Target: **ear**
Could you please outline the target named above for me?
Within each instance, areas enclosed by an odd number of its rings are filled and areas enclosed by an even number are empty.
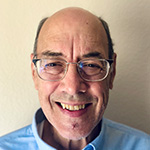
[[[32,61],[34,56],[33,52],[30,56],[31,62],[31,68],[32,76],[34,83],[35,89],[37,89],[38,85],[38,79],[35,67],[34,63]]]
[[[114,61],[111,67],[110,74],[109,87],[111,90],[113,88],[113,84],[116,73],[116,61],[117,55],[115,52],[113,55],[113,61]]]

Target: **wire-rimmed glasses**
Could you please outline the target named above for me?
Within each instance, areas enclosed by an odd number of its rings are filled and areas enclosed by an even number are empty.
[[[42,79],[46,81],[58,81],[64,78],[67,72],[69,63],[70,64],[76,64],[77,66],[77,70],[81,78],[85,80],[86,81],[100,81],[104,80],[107,76],[109,72],[111,65],[113,62],[113,60],[111,59],[87,59],[81,60],[78,62],[68,62],[64,60],[60,59],[52,58],[43,58],[41,59],[33,59],[32,62],[34,63],[38,76]]]

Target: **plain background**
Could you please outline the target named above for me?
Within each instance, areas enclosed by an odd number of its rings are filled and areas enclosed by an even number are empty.
[[[31,123],[35,112],[40,106],[38,100],[37,92],[34,87],[31,75],[30,64],[30,54],[32,51],[37,28],[39,21],[44,17],[52,15],[55,12],[65,7],[76,6],[84,8],[105,19],[109,24],[112,37],[115,45],[114,48],[118,56],[117,59],[117,73],[113,89],[110,93],[109,105],[105,114],[105,117],[109,118],[115,121],[123,123],[130,126],[144,131],[150,134],[150,57],[150,21],[149,17],[150,11],[150,0],[69,0],[0,0],[0,135],[2,135],[27,125]]]

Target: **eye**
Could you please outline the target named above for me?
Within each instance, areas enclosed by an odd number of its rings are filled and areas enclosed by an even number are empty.
[[[47,70],[49,72],[54,72],[52,71],[57,72],[62,72],[64,70],[65,66],[65,64],[59,61],[55,62],[57,61],[53,61],[49,62],[46,62],[44,66],[44,70]]]
[[[82,75],[84,74],[85,77],[85,75],[88,76],[95,76],[99,75],[99,76],[104,74],[105,72],[105,63],[104,63],[101,61],[91,60],[87,60],[89,61],[80,62],[79,66],[80,68],[79,72],[83,74]]]
[[[99,68],[101,67],[97,64],[93,64],[95,63],[91,64],[85,64],[84,67],[88,67],[95,68]]]
[[[84,68],[93,69],[102,69],[102,66],[101,68],[100,64],[93,62],[88,63],[90,62],[88,62],[84,62],[86,63],[82,63],[80,66],[80,68]]]
[[[44,66],[46,67],[51,67],[62,66],[62,64],[57,62],[58,63],[49,63]]]
[[[83,64],[82,61],[79,65],[80,68],[88,67],[92,67],[90,68],[94,67],[98,67],[99,66],[92,63],[84,62]]]
[[[65,62],[58,60],[48,59],[44,59],[41,64],[41,69],[40,70],[41,72],[53,75],[59,74],[63,72],[64,72],[66,66]]]

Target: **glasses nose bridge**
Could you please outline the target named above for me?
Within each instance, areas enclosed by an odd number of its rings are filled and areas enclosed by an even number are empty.
[[[71,64],[75,64],[78,65],[78,62],[67,62],[67,65]]]
[[[67,62],[66,65],[67,63],[67,68],[68,68],[70,64],[76,65],[77,68],[78,66],[78,62]]]
[[[79,75],[78,68],[78,62],[67,62],[66,65],[67,63],[66,74],[68,72],[68,68],[70,68],[69,66],[70,64],[77,65],[75,66],[77,70],[76,70],[78,73]]]
[[[66,62],[66,64],[67,66],[66,66],[66,72],[65,72],[64,79],[67,75],[69,71],[69,77],[70,77],[70,73],[75,77],[79,76],[81,78],[79,71],[78,71],[78,62]],[[75,66],[69,66],[71,64],[75,65]],[[71,68],[70,67],[71,67]],[[70,68],[70,69],[69,68]],[[70,70],[71,69],[71,70]],[[77,79],[77,78],[76,78]]]

